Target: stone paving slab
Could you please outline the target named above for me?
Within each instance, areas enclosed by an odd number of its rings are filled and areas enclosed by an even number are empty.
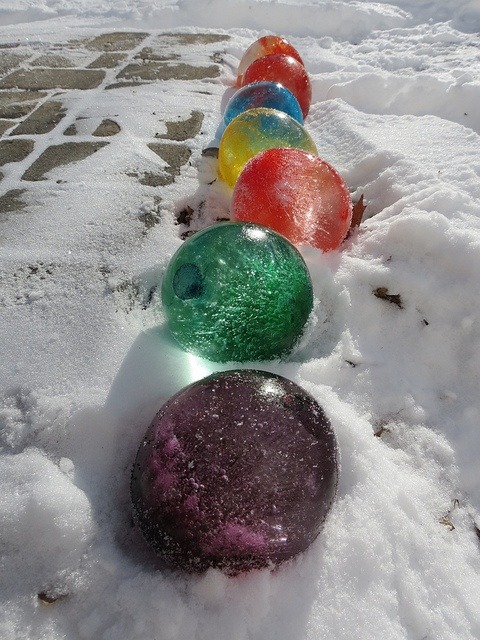
[[[158,135],[155,137],[167,139],[174,141],[184,141],[195,136],[200,132],[203,121],[203,114],[199,111],[194,110],[188,119],[184,120],[165,122],[167,131],[166,134],[156,134]]]
[[[29,63],[33,66],[39,67],[56,68],[70,68],[75,66],[75,62],[64,56],[56,54],[46,54],[34,59]]]
[[[0,117],[13,119],[22,118],[35,108],[39,101],[49,95],[45,92],[35,91],[21,91],[15,90],[13,91],[0,91]]]
[[[109,137],[118,134],[121,130],[119,125],[113,120],[108,118],[103,120],[97,128],[93,131],[92,136],[99,137]]]
[[[0,167],[11,162],[18,162],[24,160],[33,150],[35,141],[27,139],[4,139],[0,141]]]
[[[5,120],[0,120],[0,135],[1,135],[11,128],[12,124],[11,125],[11,121]]]
[[[52,100],[46,102],[41,105],[13,130],[10,135],[37,135],[47,133],[56,127],[66,114],[66,109],[61,102]]]
[[[0,196],[0,222],[5,222],[8,218],[8,213],[17,213],[23,210],[25,206],[22,196],[25,192],[25,189],[13,189]]]
[[[109,69],[114,68],[127,57],[124,53],[103,53],[86,67],[89,69],[103,69],[101,68]]]
[[[86,48],[89,49],[99,51],[129,51],[137,47],[148,35],[148,33],[132,32],[113,32],[115,33],[103,34],[94,38],[82,41]]]
[[[18,66],[26,57],[25,55],[7,52],[2,52],[2,55],[0,57],[0,75],[2,75]]]
[[[85,159],[97,151],[108,143],[103,141],[93,142],[88,141],[86,142],[69,142],[59,145],[49,146],[32,164],[23,174],[22,180],[27,181],[37,181],[46,179],[45,174],[55,168]]]
[[[190,64],[182,63],[175,64],[170,62],[149,62],[147,63],[132,63],[122,70],[118,77],[127,79],[138,78],[142,80],[155,81],[164,80],[185,80],[215,78],[221,74],[218,65],[211,65],[207,67],[198,67]]]
[[[95,88],[99,86],[105,77],[105,73],[101,70],[75,69],[57,69],[41,68],[33,70],[16,70],[4,78],[0,82],[0,89],[5,88],[9,89],[44,90],[53,88],[86,90]]]

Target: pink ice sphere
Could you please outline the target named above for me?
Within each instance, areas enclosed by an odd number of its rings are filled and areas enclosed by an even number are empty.
[[[256,568],[273,567],[305,550],[318,535],[335,496],[338,471],[336,438],[321,406],[299,386],[283,377],[262,371],[234,370],[212,375],[185,388],[170,399],[157,413],[140,446],[132,471],[131,494],[135,520],[147,541],[159,555],[171,565],[193,573],[216,567],[231,575]]]

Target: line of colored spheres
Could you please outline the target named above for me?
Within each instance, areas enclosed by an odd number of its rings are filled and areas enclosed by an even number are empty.
[[[310,244],[325,251],[338,248],[350,228],[352,208],[348,191],[337,171],[317,156],[317,148],[302,124],[311,102],[311,83],[300,55],[286,39],[273,35],[259,38],[245,52],[238,69],[237,90],[224,111],[225,129],[219,144],[218,170],[220,178],[233,188],[231,209],[234,221],[215,224],[189,237],[170,260],[162,281],[161,300],[170,331],[184,350],[216,362],[246,363],[278,359],[288,354],[299,341],[313,306],[313,290],[309,271],[295,244]],[[310,394],[289,379],[265,371],[238,368],[211,375],[182,389],[158,411],[141,444],[132,470],[131,489],[134,519],[151,548],[171,567],[199,573],[213,567],[231,575],[254,569],[273,568],[307,549],[319,533],[335,498],[338,476],[338,450],[335,435],[324,410]]]

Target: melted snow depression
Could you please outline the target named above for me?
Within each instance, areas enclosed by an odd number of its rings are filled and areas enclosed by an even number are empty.
[[[480,137],[480,5],[478,0],[401,0],[381,3],[358,0],[118,0],[0,0],[0,297],[2,357],[0,361],[0,521],[1,640],[352,640],[474,640],[480,638]],[[320,155],[342,175],[354,204],[364,198],[364,219],[336,252],[300,247],[313,282],[314,307],[300,345],[285,359],[233,365],[266,370],[292,380],[320,402],[336,433],[341,462],[337,497],[320,534],[306,551],[273,571],[262,569],[229,578],[216,568],[192,575],[166,568],[144,541],[132,519],[129,487],[132,464],[146,430],[160,406],[187,384],[229,367],[188,354],[171,338],[163,313],[159,287],[170,258],[191,233],[230,217],[231,189],[218,179],[215,152],[222,130],[223,111],[234,90],[237,67],[246,49],[261,36],[273,33],[285,36],[300,53],[312,83],[312,103],[304,124]]]

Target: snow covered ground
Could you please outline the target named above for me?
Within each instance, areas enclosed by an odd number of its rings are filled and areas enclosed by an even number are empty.
[[[49,132],[10,134],[26,115],[9,116],[3,140],[24,140],[28,153],[3,164],[0,197],[0,332],[2,348],[0,363],[1,600],[0,639],[189,640],[346,640],[355,637],[376,640],[467,640],[480,638],[480,404],[479,383],[480,361],[480,5],[477,0],[371,2],[272,0],[126,0],[112,5],[102,0],[0,0],[0,66],[3,79],[16,69],[32,72],[30,82],[43,77],[37,58],[59,56],[73,68],[89,69],[101,51],[90,46],[101,34],[126,31],[141,34],[105,69],[99,84],[88,89],[47,88],[39,101],[62,102],[63,118]],[[314,249],[302,249],[313,279],[317,301],[311,328],[300,349],[284,362],[252,364],[293,379],[321,401],[337,433],[342,464],[338,498],[321,535],[305,554],[274,573],[262,571],[231,579],[215,571],[193,577],[162,569],[131,522],[128,486],[131,463],[145,430],[161,404],[183,386],[221,367],[182,352],[165,329],[156,286],[187,225],[175,223],[179,212],[193,210],[192,229],[228,215],[229,191],[215,179],[215,159],[201,154],[215,140],[241,55],[256,38],[271,32],[286,36],[301,53],[313,83],[313,104],[305,124],[323,158],[335,166],[347,182],[355,202],[363,193],[367,207],[362,225],[340,251],[323,255]],[[184,64],[219,68],[198,78],[138,80],[133,66],[147,46],[153,54],[178,55]],[[84,160],[26,174],[45,151],[67,142],[104,142]],[[107,136],[93,132],[106,119],[119,127]],[[184,41],[164,33],[189,33]],[[183,134],[180,122],[191,122]]]

